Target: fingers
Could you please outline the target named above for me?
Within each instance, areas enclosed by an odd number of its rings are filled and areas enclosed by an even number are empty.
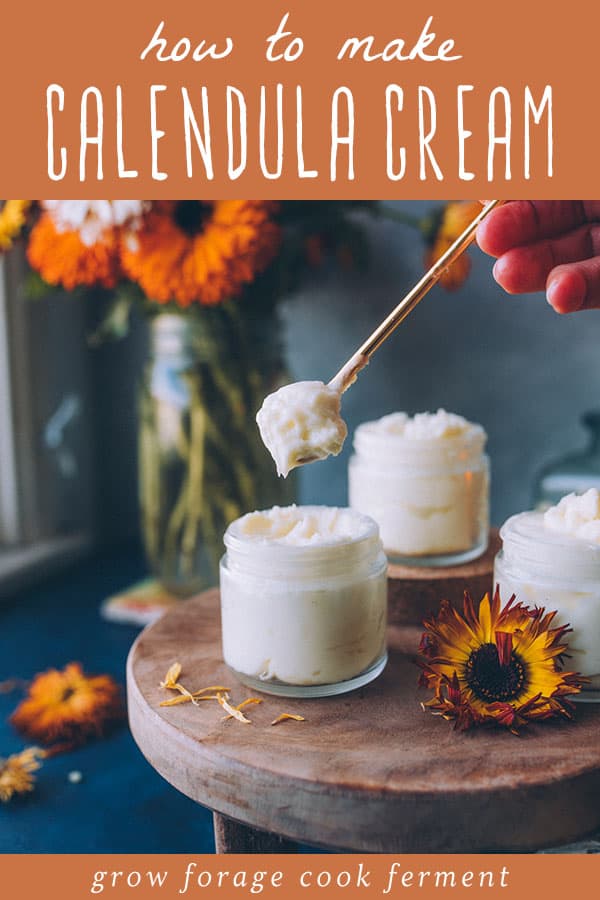
[[[564,236],[557,238],[548,238],[535,243],[510,249],[499,258],[493,269],[494,278],[510,294],[523,293],[544,290],[550,273],[558,266],[587,259],[600,254],[600,225],[587,225]]]
[[[482,250],[499,259],[494,267],[494,277],[508,293],[520,293],[541,290],[545,287],[548,303],[561,314],[587,309],[600,308],[600,201],[539,201],[520,200],[509,202],[493,211],[478,228],[477,239]]]
[[[600,308],[600,256],[579,262],[559,266],[550,272],[546,289],[547,299],[551,306],[559,313],[563,314],[588,309],[595,309]]]
[[[509,250],[519,246],[558,236],[595,220],[600,222],[600,201],[545,201],[515,200],[507,203],[490,213],[478,228],[477,237],[479,245],[484,252],[496,257],[501,256]]]

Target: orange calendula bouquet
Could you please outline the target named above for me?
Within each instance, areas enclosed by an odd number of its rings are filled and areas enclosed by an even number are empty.
[[[266,269],[278,263],[292,287],[301,264],[320,265],[329,254],[348,267],[362,261],[365,256],[364,234],[354,215],[362,211],[392,219],[421,230],[427,244],[426,261],[428,265],[440,256],[481,208],[477,202],[450,202],[419,218],[376,201],[261,201],[239,200],[204,201],[86,200],[6,200],[0,208],[0,251],[8,250],[17,239],[25,235],[29,263],[47,284],[71,291],[77,288],[97,286],[112,289],[126,281],[137,286],[145,297],[156,304],[176,304],[183,309],[193,304],[212,306],[236,297]],[[463,256],[441,280],[448,289],[460,286],[469,273],[468,257]]]

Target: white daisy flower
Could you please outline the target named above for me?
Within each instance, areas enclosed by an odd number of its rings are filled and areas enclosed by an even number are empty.
[[[136,228],[146,205],[146,200],[42,200],[42,204],[52,219],[58,231],[76,231],[85,245],[90,246],[99,241],[106,230],[116,226],[121,226],[127,223]]]

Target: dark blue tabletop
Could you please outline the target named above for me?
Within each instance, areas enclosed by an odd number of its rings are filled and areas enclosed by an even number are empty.
[[[211,813],[174,790],[144,761],[125,724],[115,734],[75,751],[46,760],[39,772],[35,793],[0,805],[0,852],[176,852],[199,853],[214,851]],[[0,681],[14,677],[30,679],[35,673],[79,660],[87,672],[112,674],[124,688],[126,655],[139,630],[133,627],[107,623],[98,616],[101,600],[144,577],[142,558],[134,552],[96,558],[0,606]],[[6,721],[22,694],[0,694],[0,758],[20,750],[25,744]],[[81,783],[72,784],[67,777],[74,770],[82,773]]]

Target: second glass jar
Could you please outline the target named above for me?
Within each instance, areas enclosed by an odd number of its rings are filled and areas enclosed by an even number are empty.
[[[376,422],[365,423],[355,431],[354,452],[349,465],[349,503],[351,507],[371,517],[378,523],[384,548],[391,562],[414,566],[443,566],[459,564],[479,557],[487,549],[489,534],[489,460],[485,452],[486,433],[481,426],[463,421],[467,427],[460,431],[436,437],[407,437],[401,427],[395,428],[395,418],[401,426],[401,414],[394,414]]]

